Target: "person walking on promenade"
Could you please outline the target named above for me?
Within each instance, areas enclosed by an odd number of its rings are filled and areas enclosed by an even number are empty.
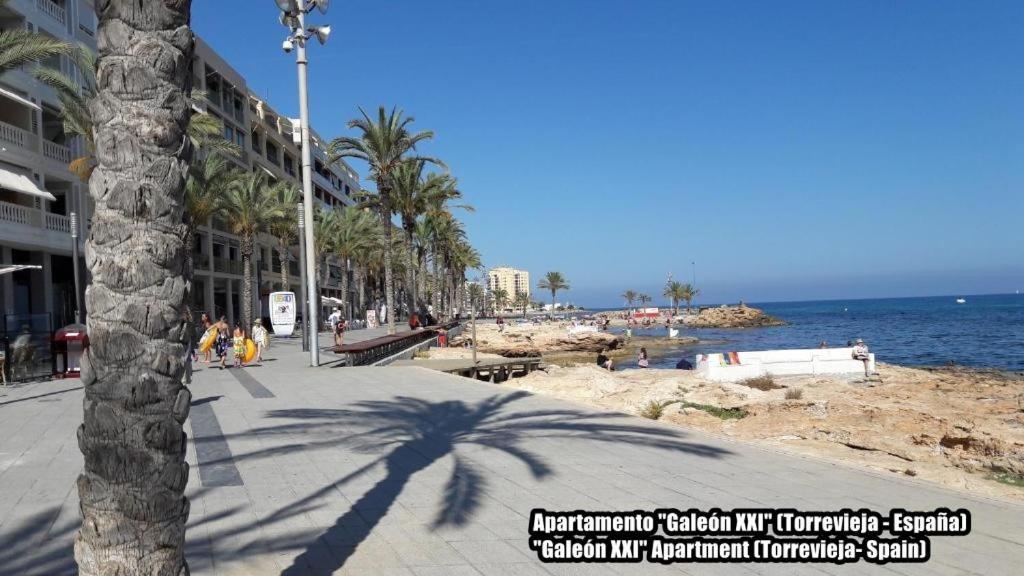
[[[204,312],[201,316],[202,333],[199,338],[201,338],[207,334],[213,324],[208,313]],[[201,362],[206,363],[210,363],[212,358],[213,346],[209,346],[202,354],[202,358]],[[216,335],[211,336],[215,339]],[[198,353],[196,359],[198,362]]]
[[[220,365],[221,369],[226,368],[226,360],[231,344],[229,331],[229,327],[224,316],[221,316],[216,325],[217,331],[215,347],[217,356],[220,360]]]
[[[257,364],[261,364],[263,360],[263,355],[264,351],[269,345],[269,333],[263,325],[260,318],[255,319],[252,331],[252,337],[257,349],[257,353],[256,360]]]
[[[344,333],[347,328],[347,321],[343,318],[339,318],[337,322],[334,327],[334,341],[336,346],[342,346],[344,343]]]
[[[503,332],[505,327],[505,322],[502,316],[499,315],[496,320],[497,327],[499,332]]]
[[[241,325],[236,324],[232,337],[232,348],[234,359],[234,367],[238,368],[244,366],[245,351],[245,332],[241,326]]]

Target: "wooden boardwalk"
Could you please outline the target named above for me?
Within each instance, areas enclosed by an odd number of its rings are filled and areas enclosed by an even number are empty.
[[[538,356],[527,358],[481,358],[475,363],[470,359],[436,359],[414,360],[401,360],[393,362],[388,366],[403,367],[415,366],[476,379],[482,379],[494,382],[502,382],[516,374],[525,375],[539,368],[541,360]]]

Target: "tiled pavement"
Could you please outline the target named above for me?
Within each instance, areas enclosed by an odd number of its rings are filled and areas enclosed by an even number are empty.
[[[308,368],[295,340],[273,346],[269,355],[278,359],[238,372],[198,367],[192,385],[195,406],[189,422],[192,514],[188,530],[188,556],[193,574],[242,575],[285,574],[433,575],[630,574],[1019,574],[1024,562],[1024,507],[971,498],[900,477],[884,477],[810,459],[788,456],[642,420],[413,368]],[[972,535],[961,538],[933,538],[933,559],[925,565],[595,565],[543,565],[536,560],[526,545],[527,515],[532,508],[592,510],[755,506],[811,509],[967,507],[974,515]],[[81,416],[81,383],[69,379],[0,390],[0,575],[74,573],[71,545],[78,518],[75,478],[82,464],[74,433]]]

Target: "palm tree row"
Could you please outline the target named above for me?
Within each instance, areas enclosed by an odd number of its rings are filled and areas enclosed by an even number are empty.
[[[370,179],[375,183],[375,191],[361,191],[359,207],[376,212],[383,232],[382,268],[384,300],[389,311],[387,316],[388,332],[393,334],[396,314],[395,276],[403,277],[404,307],[407,313],[425,310],[429,301],[436,314],[446,316],[463,307],[467,296],[464,289],[467,270],[481,267],[480,255],[468,242],[464,228],[451,212],[457,208],[472,210],[468,205],[452,203],[462,198],[457,179],[447,172],[440,159],[419,155],[417,145],[434,137],[431,131],[414,132],[411,128],[414,118],[403,115],[402,110],[380,107],[375,118],[360,109],[361,116],[348,122],[348,127],[357,131],[357,135],[337,137],[328,145],[331,162],[344,158],[355,158],[368,163]],[[395,242],[393,219],[399,217],[402,237]],[[428,166],[437,167],[443,171],[429,171]]]

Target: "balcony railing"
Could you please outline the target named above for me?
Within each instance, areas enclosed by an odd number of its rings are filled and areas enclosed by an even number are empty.
[[[71,161],[71,154],[70,149],[66,146],[43,139],[43,153],[46,157],[60,162],[66,164]]]
[[[30,148],[34,147],[35,141],[35,135],[30,132],[4,122],[0,122],[0,141],[4,141],[23,148]]]
[[[0,221],[28,225],[32,224],[32,216],[34,212],[38,212],[35,209],[11,203],[0,201]]]
[[[66,24],[66,13],[65,9],[51,0],[36,0],[37,7],[42,11],[58,21],[62,24]]]
[[[66,216],[58,214],[46,212],[44,213],[45,219],[45,227],[49,230],[66,233],[70,234],[70,218]]]
[[[242,262],[220,257],[213,257],[214,265],[214,270],[218,272],[236,274],[242,274]]]

